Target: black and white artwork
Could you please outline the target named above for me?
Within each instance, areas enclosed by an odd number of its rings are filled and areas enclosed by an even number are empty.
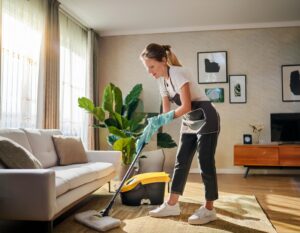
[[[227,83],[227,52],[225,51],[218,51],[214,52],[199,52],[197,53],[198,75],[198,83],[200,84],[217,83]]]
[[[229,86],[230,90],[229,93],[229,97],[230,103],[246,103],[247,99],[246,86],[246,75],[229,75]]]
[[[285,102],[293,102],[300,101],[300,74],[299,76],[300,70],[300,65],[282,65],[282,101]]]

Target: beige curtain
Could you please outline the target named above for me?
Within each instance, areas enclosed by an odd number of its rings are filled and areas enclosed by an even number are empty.
[[[98,48],[99,38],[98,34],[91,29],[88,32],[88,66],[87,64],[89,83],[87,91],[88,95],[89,98],[92,99],[96,106],[99,106],[98,79],[97,77],[98,73],[98,64],[97,66],[98,58]],[[95,149],[100,149],[99,144],[99,129],[94,128],[93,126],[95,122],[94,123],[95,120],[92,115],[89,115],[88,122],[88,149],[94,150]]]
[[[88,83],[86,92],[88,95],[87,97],[93,100],[94,98],[93,87],[94,67],[93,60],[94,55],[93,51],[94,47],[95,33],[91,28],[88,32],[87,58],[87,69]],[[88,116],[87,141],[87,143],[88,149],[93,150],[95,147],[94,138],[94,134],[93,121],[94,123],[93,117],[90,113]]]
[[[45,45],[44,49],[45,59],[45,65],[44,69],[45,75],[45,99],[44,124],[44,128],[59,128],[59,75],[60,71],[59,67],[60,53],[59,27],[59,5],[60,3],[56,0],[48,0],[47,14],[46,18],[45,37]]]
[[[94,66],[93,67],[93,99],[96,106],[100,106],[100,93],[99,95],[100,86],[99,73],[100,75],[99,66],[99,48],[100,38],[98,34],[96,32],[95,34],[94,42],[93,55],[94,53],[93,62]],[[94,128],[94,139],[93,137],[94,145],[94,149],[96,150],[100,150],[100,133],[99,128]]]
[[[0,26],[0,50],[2,47],[2,0],[0,0],[0,23],[1,21]],[[2,69],[2,65],[1,60],[2,54],[0,51],[0,91],[1,89],[1,77]],[[1,118],[2,113],[1,115],[2,111],[2,106],[1,93],[0,95],[0,124],[2,121],[2,116]]]

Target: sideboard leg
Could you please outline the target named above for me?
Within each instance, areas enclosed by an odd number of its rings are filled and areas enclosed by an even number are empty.
[[[48,233],[52,233],[53,231],[53,220],[49,220],[51,221],[46,221],[46,232]]]
[[[244,175],[244,178],[247,178],[250,168],[249,166],[245,167],[247,168]]]

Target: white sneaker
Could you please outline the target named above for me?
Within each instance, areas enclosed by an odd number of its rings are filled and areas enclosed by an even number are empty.
[[[149,211],[149,215],[153,217],[163,217],[172,216],[176,216],[180,215],[180,210],[179,203],[176,203],[176,204],[172,206],[170,205],[166,202],[165,201],[162,205],[157,208],[153,210]]]
[[[203,206],[201,206],[193,215],[188,218],[188,223],[191,224],[200,225],[205,224],[212,221],[216,220],[217,218],[215,209],[211,210],[209,210]]]

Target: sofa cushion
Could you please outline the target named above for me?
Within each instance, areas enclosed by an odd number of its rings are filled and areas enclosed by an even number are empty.
[[[109,175],[114,171],[114,167],[111,163],[97,162],[92,162],[90,163],[80,164],[76,164],[65,166],[58,166],[50,168],[55,171],[56,187],[56,196],[60,196],[68,191],[76,188],[80,186],[93,181]]]
[[[60,130],[54,129],[23,129],[26,134],[33,153],[38,160],[40,161],[44,168],[47,168],[52,167],[57,165],[58,160],[52,140],[52,136],[55,135],[60,135],[62,134]]]
[[[88,161],[87,156],[85,152],[84,147],[80,138],[80,137],[69,136],[57,135],[52,136],[52,137],[54,144],[55,149],[59,159],[59,165],[66,165],[82,163],[87,163]]]
[[[33,152],[30,145],[26,134],[23,130],[19,129],[0,129],[0,136],[2,136],[6,138],[8,138],[14,141],[19,144],[25,148],[30,152],[32,153]]]
[[[7,138],[3,137],[0,136],[0,159],[3,164],[8,168],[17,169],[29,169],[42,168],[41,164],[34,155],[25,148],[20,145],[12,140]]]

